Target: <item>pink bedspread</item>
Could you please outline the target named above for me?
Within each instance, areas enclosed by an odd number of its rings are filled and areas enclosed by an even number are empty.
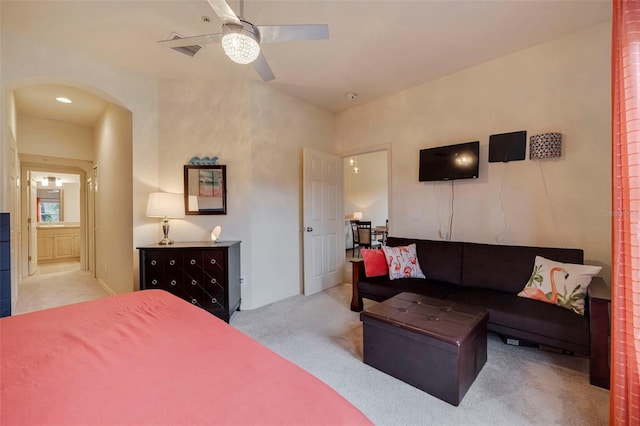
[[[11,425],[279,425],[310,425],[371,424],[365,416],[335,391],[315,377],[205,311],[161,290],[146,290],[33,313],[0,319],[1,374],[0,425]]]

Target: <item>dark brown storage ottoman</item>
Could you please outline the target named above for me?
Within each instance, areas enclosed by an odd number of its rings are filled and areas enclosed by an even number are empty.
[[[484,365],[487,358],[487,346],[486,329],[488,314],[487,310],[410,293],[402,293],[362,312],[363,332],[364,362],[369,365],[456,406],[458,405]]]

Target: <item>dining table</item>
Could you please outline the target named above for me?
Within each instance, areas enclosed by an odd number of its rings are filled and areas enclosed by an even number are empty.
[[[386,241],[387,237],[388,229],[385,225],[380,225],[382,226],[377,226],[373,227],[372,232],[372,236],[375,240],[380,241],[382,245],[386,245]]]

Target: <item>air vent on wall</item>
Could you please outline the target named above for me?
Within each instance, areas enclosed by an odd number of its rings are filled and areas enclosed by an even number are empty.
[[[191,45],[193,46],[172,47],[172,49],[179,52],[191,57],[195,56],[199,51],[202,47],[203,46],[197,45]],[[173,40],[182,39],[183,37],[174,32],[169,36],[169,40]]]

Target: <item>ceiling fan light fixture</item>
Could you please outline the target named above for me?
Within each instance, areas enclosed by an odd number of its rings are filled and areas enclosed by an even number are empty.
[[[221,43],[226,55],[232,60],[239,64],[247,64],[251,63],[257,59],[260,53],[260,48],[258,38],[254,32],[258,30],[250,24],[244,22],[242,27],[228,23],[224,27],[224,34]]]

